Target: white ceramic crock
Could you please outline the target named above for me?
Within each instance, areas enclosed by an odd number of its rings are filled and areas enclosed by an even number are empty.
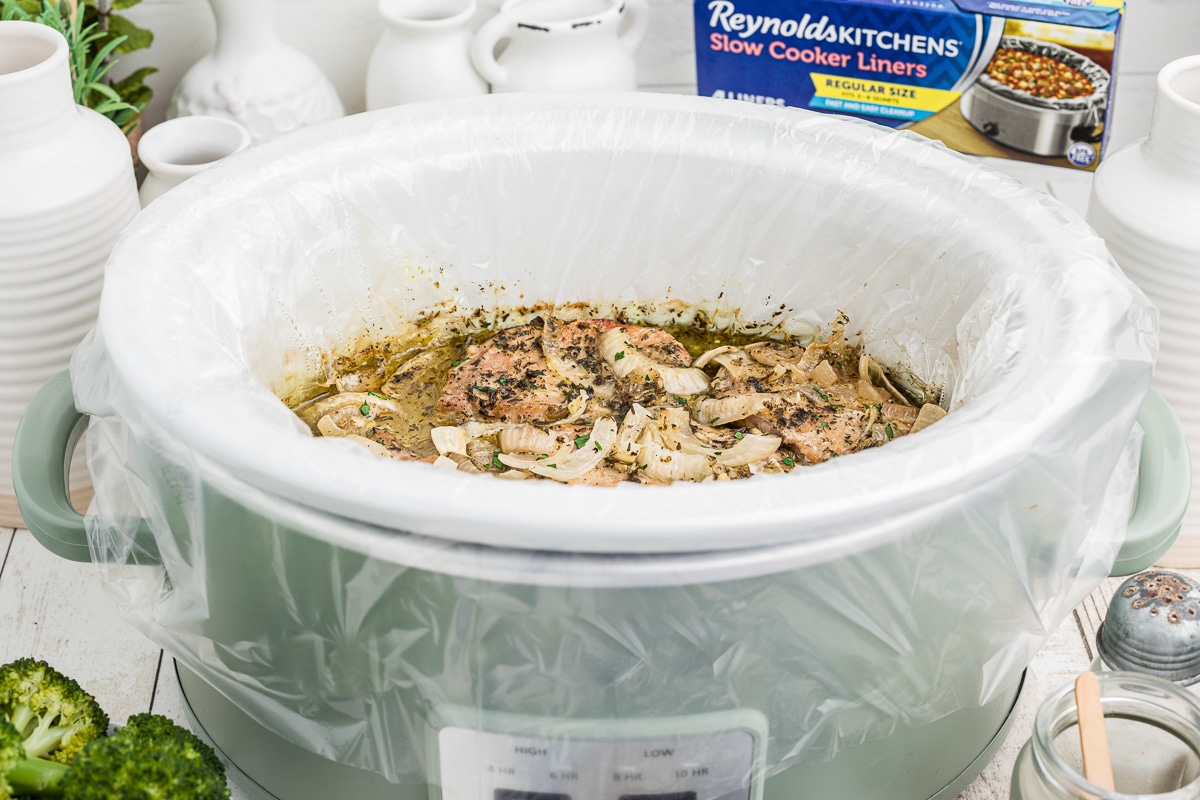
[[[487,93],[488,86],[471,64],[469,53],[471,38],[469,25],[477,9],[476,0],[380,0],[379,11],[388,26],[372,53],[366,76],[366,107],[370,110],[416,101],[460,97]]]
[[[1086,217],[1103,239],[1121,267],[1157,305],[1160,312],[1160,352],[1154,378],[1155,388],[1179,411],[1193,455],[1200,454],[1200,408],[1194,400],[1200,392],[1200,258],[1200,54],[1171,62],[1159,73],[1150,135],[1107,158],[1096,172]],[[1193,553],[1200,548],[1200,505],[1193,503],[1185,520],[1180,546]],[[1200,478],[1193,473],[1193,494],[1200,489]]]
[[[147,131],[138,142],[138,157],[148,171],[139,191],[139,199],[144,207],[167,191],[226,157],[247,148],[251,143],[251,136],[245,128],[235,121],[223,117],[189,116],[163,122]]]
[[[472,44],[471,56],[477,70],[491,84],[493,92],[588,90],[634,91],[638,87],[634,53],[644,34],[648,23],[648,8],[643,0],[506,0],[498,14],[480,28]],[[509,42],[499,57],[495,55],[496,47],[505,40]]]
[[[72,350],[95,321],[104,264],[117,234],[139,210],[129,143],[110,120],[73,102],[66,39],[47,26],[28,22],[0,21],[0,527],[21,526],[10,471],[13,439],[19,418],[39,386],[67,364]],[[71,473],[76,497],[87,493],[86,470]]]

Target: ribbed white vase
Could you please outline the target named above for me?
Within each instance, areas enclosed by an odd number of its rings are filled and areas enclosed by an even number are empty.
[[[0,21],[0,528],[21,526],[11,476],[12,445],[18,420],[37,389],[52,376],[66,368],[72,351],[96,319],[103,267],[118,233],[140,210],[129,143],[116,125],[100,114],[74,104],[66,40],[51,28],[30,22]],[[85,470],[78,468],[71,474],[72,496],[85,495],[89,487]]]
[[[1087,217],[1124,270],[1160,308],[1160,352],[1153,384],[1175,410],[1184,426],[1193,460],[1192,500],[1172,562],[1195,561],[1188,566],[1200,566],[1200,457],[1200,231],[1200,55],[1168,63],[1158,75],[1150,135],[1105,159],[1095,174]]]

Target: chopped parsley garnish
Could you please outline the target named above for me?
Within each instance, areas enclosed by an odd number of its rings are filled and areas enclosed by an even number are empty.
[[[642,464],[637,467],[638,470],[645,470],[648,466],[648,464]]]
[[[499,378],[498,382],[501,386],[506,385],[508,379],[504,377],[500,377],[502,378]]]
[[[368,391],[367,394],[372,397],[378,398],[379,399],[383,399],[381,396],[372,391]]]
[[[645,374],[647,375],[644,375],[644,382],[650,382],[651,378],[649,374]]]
[[[744,433],[740,431],[736,431],[734,434],[735,439],[736,439],[740,440],[744,438]]]
[[[791,457],[786,457],[782,459],[784,464],[790,467],[794,466],[796,461]]]
[[[550,468],[554,468],[557,469],[557,465],[552,463],[550,464],[545,465]]]
[[[894,438],[894,431],[892,426],[890,423],[885,426],[885,432],[889,439]]]
[[[473,385],[473,389],[489,393],[493,393],[497,390],[495,387],[491,387],[479,385]]]
[[[461,360],[456,360],[451,362],[451,366],[456,367],[463,363],[466,359],[459,359]]]
[[[724,451],[714,451],[714,455],[717,456],[723,455],[722,454],[722,452]]]
[[[709,425],[715,424],[719,421],[720,417],[719,416],[717,417],[713,417],[710,421]]]
[[[820,423],[821,427],[826,429],[830,428],[828,422],[822,420]]]
[[[497,469],[504,469],[504,464],[498,459],[499,451],[493,451],[491,462],[491,466]]]
[[[485,329],[489,328],[491,324],[490,322],[481,322],[481,327]]]
[[[542,454],[537,456],[537,460],[543,460],[548,459],[549,456],[545,454]]]
[[[625,355],[624,351],[617,351],[614,356],[614,361],[618,361],[624,359]]]
[[[603,449],[602,445],[597,441],[594,441],[593,444],[596,452],[601,452]]]
[[[679,406],[687,406],[687,401],[683,398],[679,396],[675,395],[673,398]]]
[[[822,401],[827,402],[829,400],[828,396],[824,393],[818,388],[815,389],[816,394],[820,397]]]
[[[365,402],[359,407],[360,413],[364,416],[368,416],[370,412],[370,405]]]
[[[574,443],[577,449],[581,449],[585,443],[589,440],[590,436],[588,435],[582,435],[574,438]]]

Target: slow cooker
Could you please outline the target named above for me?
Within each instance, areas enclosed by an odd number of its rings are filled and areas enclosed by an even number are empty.
[[[1106,575],[1147,565],[1172,541],[1186,502],[1187,466],[1177,422],[1147,391],[1156,348],[1155,311],[1081,221],[1058,202],[917,136],[863,122],[707,99],[629,95],[497,96],[389,109],[311,128],[253,148],[161,197],[125,231],[109,262],[99,323],[61,379],[48,385],[22,421],[15,463],[23,514],[40,541],[64,557],[90,558],[124,617],[174,656],[193,715],[256,796],[521,800],[755,800],[811,796],[899,800],[955,796],[1000,744],[1030,658],[1058,623]],[[313,438],[278,398],[344,354],[434,314],[468,313],[483,327],[504,309],[536,303],[638,306],[646,316],[693,313],[711,325],[816,334],[841,312],[854,339],[881,362],[903,368],[951,412],[931,429],[793,474],[713,484],[605,488],[490,479],[377,458],[347,442]],[[62,463],[82,414],[96,495],[84,520],[66,505]]]
[[[1088,96],[1065,99],[1043,98],[1024,90],[1013,88],[994,78],[985,70],[960,99],[960,108],[964,118],[978,131],[994,141],[1020,151],[1046,157],[1063,157],[1075,143],[1096,144],[1102,140],[1110,78],[1104,69],[1083,55],[1056,44],[1020,37],[1003,37],[999,48],[1030,52],[1056,60],[1083,73],[1092,84],[1093,90]]]

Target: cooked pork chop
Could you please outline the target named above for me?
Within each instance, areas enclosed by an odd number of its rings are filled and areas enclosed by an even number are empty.
[[[550,369],[541,345],[543,329],[540,321],[500,331],[485,342],[468,348],[468,357],[450,370],[438,404],[438,412],[461,419],[478,418],[514,423],[533,422],[551,422],[569,415],[568,405],[573,394],[570,384]]]
[[[655,328],[623,325],[612,320],[592,319],[564,322],[551,318],[504,330],[487,341],[468,350],[468,358],[452,368],[439,400],[438,411],[462,419],[475,417],[506,422],[551,422],[568,417],[570,401],[585,389],[599,402],[599,407],[615,414],[626,392],[619,391],[619,381],[598,350],[598,337],[606,331],[622,327],[632,345],[654,361],[670,366],[687,366],[692,360],[685,347],[666,332]]]
[[[803,390],[777,395],[768,402],[764,410],[748,418],[745,423],[769,434],[781,436],[783,443],[810,463],[819,463],[832,457],[844,455],[854,451],[865,432],[866,413],[852,408],[834,408],[832,404],[819,400]]]

